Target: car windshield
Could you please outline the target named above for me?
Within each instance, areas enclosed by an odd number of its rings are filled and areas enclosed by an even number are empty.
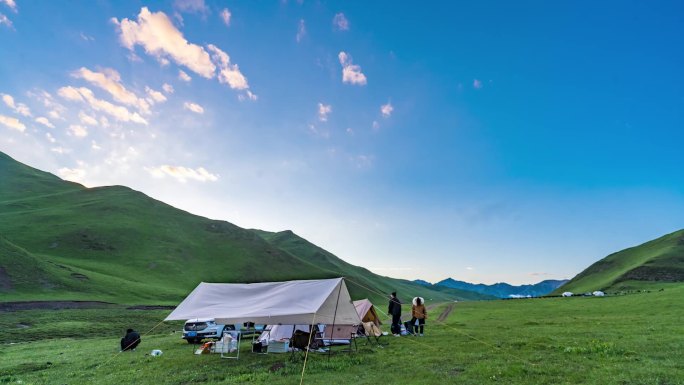
[[[184,330],[189,331],[196,331],[205,329],[207,327],[207,323],[205,322],[189,322],[185,324],[184,329]]]

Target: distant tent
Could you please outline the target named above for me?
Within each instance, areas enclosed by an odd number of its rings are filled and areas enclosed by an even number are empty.
[[[571,292],[563,292],[562,295],[564,297],[572,297],[573,295],[573,293]]]
[[[196,318],[214,318],[217,323],[230,324],[249,322],[271,325],[284,324],[310,324],[317,323],[343,325],[360,324],[360,319],[352,302],[343,277],[334,279],[289,281],[285,282],[269,282],[245,284],[201,283],[187,296],[165,320],[184,320]]]
[[[361,299],[363,300],[354,301],[353,303],[359,317],[361,318],[362,322],[373,322],[377,326],[381,325],[382,323],[376,312],[373,304],[367,299]]]
[[[605,293],[601,291],[595,291],[592,293],[594,297],[595,296],[601,297],[605,296]]]

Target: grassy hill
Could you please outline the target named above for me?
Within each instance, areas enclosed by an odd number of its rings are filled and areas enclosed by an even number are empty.
[[[185,212],[126,187],[119,186],[87,188],[22,164],[0,152],[0,292],[4,301],[37,300],[96,300],[121,303],[156,304],[176,304],[200,282],[249,282],[323,278],[345,276],[363,286],[348,284],[355,298],[369,296],[380,301],[380,294],[396,289],[406,296],[419,295],[438,300],[481,298],[466,292],[430,290],[410,282],[381,277],[349,264],[289,232],[273,233],[244,229],[224,221],[212,220]]]
[[[680,230],[638,246],[626,249],[608,256],[590,266],[556,291],[557,292],[569,291],[577,293],[588,292],[596,290],[613,291],[638,290],[650,288],[657,288],[668,282],[684,282],[684,230]]]

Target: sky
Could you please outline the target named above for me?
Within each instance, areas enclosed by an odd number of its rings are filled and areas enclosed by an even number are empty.
[[[478,283],[534,283],[546,279],[569,279],[606,255],[684,228],[684,3],[677,1],[524,1],[346,2],[302,0],[240,1],[188,0],[154,1],[56,1],[0,0],[0,150],[21,162],[87,186],[124,185],[192,213],[250,228],[275,231],[290,230],[344,259],[381,275],[434,282],[449,278]]]

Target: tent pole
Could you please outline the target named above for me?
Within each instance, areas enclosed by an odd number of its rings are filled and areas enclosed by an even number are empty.
[[[343,277],[340,281],[337,298],[336,303],[336,305],[333,318],[332,330],[330,334],[330,340],[331,338],[330,346],[328,349],[328,359],[329,361],[331,355],[332,349],[332,343],[334,334],[334,330],[336,319],[336,315],[338,308],[341,291],[342,283],[344,282],[344,278]]]

